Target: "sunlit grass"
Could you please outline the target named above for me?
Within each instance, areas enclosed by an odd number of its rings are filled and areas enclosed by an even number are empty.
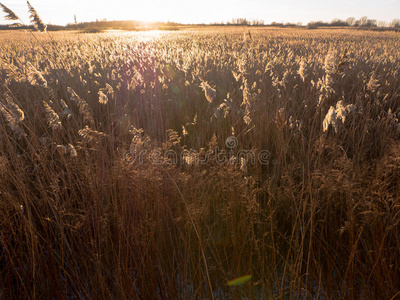
[[[209,299],[342,298],[390,299],[399,294],[400,233],[398,188],[400,176],[399,83],[400,39],[397,34],[338,30],[269,29],[214,28],[182,31],[110,32],[98,34],[56,33],[36,34],[40,44],[29,34],[19,31],[0,34],[0,299],[27,298]],[[247,156],[250,152],[258,156],[254,162]],[[175,160],[174,153],[188,153]]]

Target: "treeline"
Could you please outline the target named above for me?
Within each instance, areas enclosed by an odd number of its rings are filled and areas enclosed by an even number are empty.
[[[22,29],[35,31],[37,29],[32,25],[21,25],[13,24],[11,25],[0,25],[0,30],[13,30]],[[66,26],[56,25],[47,25],[47,31],[52,31],[65,30],[66,28]]]
[[[395,19],[390,22],[378,21],[364,16],[358,20],[352,17],[345,20],[338,19],[334,19],[330,22],[318,21],[311,22],[307,24],[307,28],[330,27],[362,27],[366,28],[379,27],[383,27],[400,28],[400,19]],[[228,22],[215,22],[210,25],[225,25],[248,26],[265,26],[288,27],[303,27],[303,22],[293,23],[288,22],[286,23],[273,22],[269,24],[265,24],[264,20],[249,20],[245,18],[235,18]]]
[[[159,22],[147,23],[139,21],[108,21],[104,19],[102,20],[97,20],[94,22],[89,22],[71,23],[64,26],[56,25],[47,25],[47,31],[72,30],[78,30],[86,32],[101,32],[107,30],[125,30],[129,31],[142,30],[150,30],[154,29],[165,30],[176,30],[178,26],[182,26],[182,24],[171,22]],[[10,25],[0,25],[0,30],[17,30],[15,29],[35,30],[34,26],[12,24]]]
[[[255,26],[264,26],[265,24],[264,20],[255,19],[251,20],[247,20],[246,18],[235,18],[230,22],[228,22],[224,25],[238,25]]]
[[[71,30],[75,30],[77,29],[89,31],[94,30],[135,30],[148,28],[151,29],[172,29],[182,24],[171,22],[159,22],[147,23],[139,21],[108,21],[104,19],[99,21],[93,22],[88,22],[69,24],[64,29]]]
[[[358,20],[354,18],[349,18],[345,20],[335,19],[330,22],[318,21],[309,23],[305,26],[301,22],[295,23],[283,23],[273,22],[269,24],[265,24],[264,20],[256,19],[249,20],[245,18],[235,18],[228,22],[215,22],[211,24],[191,24],[188,26],[193,26],[197,25],[202,26],[210,25],[215,26],[262,26],[285,27],[305,27],[310,29],[314,29],[326,27],[354,27],[371,29],[376,30],[385,30],[389,29],[398,31],[400,28],[400,19],[395,19],[390,22],[383,22],[372,19],[368,19],[368,17],[363,17]],[[47,25],[47,31],[70,30],[78,30],[86,32],[99,32],[107,30],[152,30],[156,29],[161,30],[176,30],[185,25],[173,22],[157,22],[149,23],[137,21],[108,21],[104,19],[93,22],[82,22],[71,23],[64,26],[54,25]],[[35,30],[36,29],[32,26],[12,24],[10,25],[0,25],[0,30],[25,29]]]
[[[400,29],[400,19],[395,19],[390,22],[378,21],[374,19],[369,19],[365,16],[357,20],[353,17],[346,19],[348,20],[335,19],[330,22],[325,22],[321,21],[313,22],[308,23],[307,27],[311,29],[315,28],[324,27],[352,27],[375,28],[381,28],[388,27]]]

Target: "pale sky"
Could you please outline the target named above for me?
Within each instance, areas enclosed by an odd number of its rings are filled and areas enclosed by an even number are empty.
[[[97,19],[118,20],[167,21],[186,23],[208,23],[212,22],[229,21],[233,18],[262,19],[267,24],[274,22],[302,22],[306,24],[310,21],[330,21],[335,18],[344,19],[351,17],[358,19],[363,16],[380,21],[390,22],[395,18],[400,19],[400,0],[332,0],[328,1],[316,0],[196,0],[69,0],[30,0],[31,4],[37,11],[45,23],[64,25],[74,22],[74,14],[76,14],[78,22],[93,21]],[[0,2],[15,12],[25,23],[29,23],[28,10],[25,0],[0,0]],[[5,24],[4,15],[1,10],[0,15],[0,24]]]

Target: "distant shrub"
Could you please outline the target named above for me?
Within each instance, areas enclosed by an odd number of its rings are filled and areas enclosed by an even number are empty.
[[[310,22],[309,24],[308,22],[307,29],[318,29],[319,28],[317,24],[314,22]]]

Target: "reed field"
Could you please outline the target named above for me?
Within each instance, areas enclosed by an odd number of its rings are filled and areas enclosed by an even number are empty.
[[[188,28],[180,31],[114,32],[91,34],[76,32],[43,33],[18,30],[0,32],[0,299],[400,299],[400,33],[363,31],[350,29],[261,28],[225,27]]]

